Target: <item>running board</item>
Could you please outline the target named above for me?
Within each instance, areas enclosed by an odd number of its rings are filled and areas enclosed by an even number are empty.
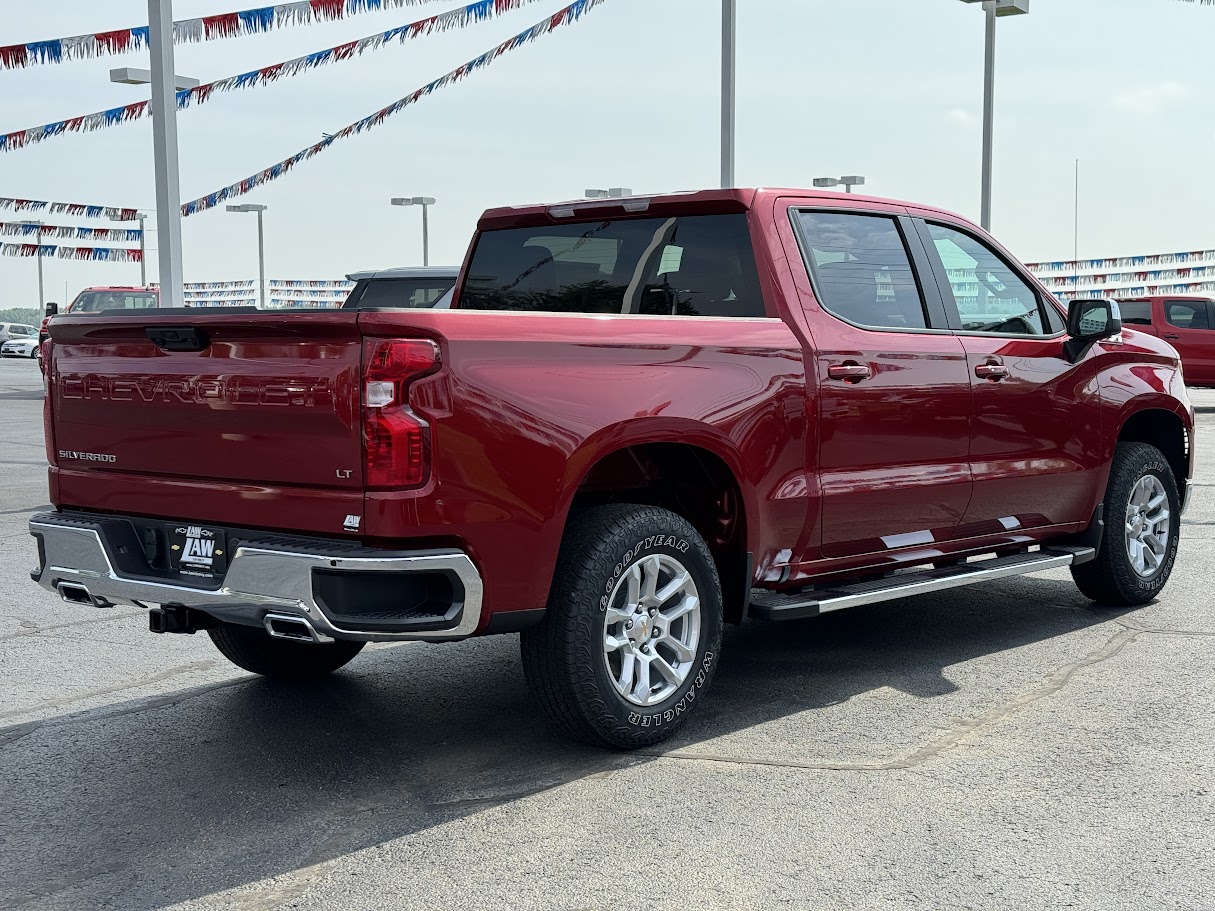
[[[789,620],[806,618],[833,611],[892,600],[1088,562],[1096,557],[1095,548],[1057,545],[1040,551],[899,574],[880,579],[841,585],[835,587],[786,593],[753,589],[748,616],[768,620]]]

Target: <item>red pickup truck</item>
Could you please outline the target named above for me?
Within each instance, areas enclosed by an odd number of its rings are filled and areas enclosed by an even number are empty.
[[[1165,339],[1176,349],[1181,359],[1186,381],[1191,386],[1215,386],[1215,301],[1201,297],[1175,295],[1119,300],[1122,322],[1136,330]]]
[[[791,619],[1067,565],[1083,593],[1105,604],[1145,604],[1165,586],[1176,557],[1181,514],[1192,489],[1193,419],[1175,352],[1159,339],[1123,328],[1110,301],[1074,301],[1068,314],[1004,248],[964,219],[932,208],[842,194],[767,189],[716,191],[490,210],[481,219],[450,310],[364,310],[282,314],[158,310],[53,320],[46,414],[52,512],[30,521],[40,554],[34,579],[75,605],[150,604],[154,632],[207,631],[224,656],[253,672],[294,678],[330,672],[352,659],[366,641],[433,640],[520,631],[524,671],[550,718],[573,736],[623,749],[655,743],[679,727],[702,698],[721,655],[722,623]]]

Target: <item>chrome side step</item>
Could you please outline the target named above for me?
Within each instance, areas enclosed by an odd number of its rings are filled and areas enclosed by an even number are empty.
[[[1088,562],[1096,557],[1095,548],[1076,546],[1053,546],[1040,551],[959,564],[940,568],[901,573],[880,579],[788,593],[759,590],[752,590],[748,616],[768,620],[788,620],[805,618],[843,609],[892,600]]]

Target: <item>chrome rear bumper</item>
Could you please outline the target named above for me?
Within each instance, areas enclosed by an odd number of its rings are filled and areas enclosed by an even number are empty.
[[[325,638],[364,641],[451,640],[472,636],[481,622],[483,588],[481,578],[470,558],[460,550],[382,552],[335,543],[327,554],[325,541],[298,539],[301,545],[242,543],[235,550],[219,587],[191,586],[172,580],[119,571],[112,556],[113,542],[107,540],[107,524],[120,520],[64,514],[43,514],[30,519],[30,533],[39,540],[40,565],[31,578],[71,603],[106,607],[124,603],[145,607],[154,604],[196,608],[224,621],[263,627],[267,614],[299,616]],[[394,631],[358,629],[348,621],[334,622],[317,595],[313,571],[322,569],[339,579],[348,574],[442,574],[453,579],[451,625],[445,628],[405,629]]]

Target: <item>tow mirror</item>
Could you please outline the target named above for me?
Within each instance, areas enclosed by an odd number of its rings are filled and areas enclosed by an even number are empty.
[[[1075,363],[1080,360],[1091,345],[1099,340],[1120,334],[1122,330],[1122,324],[1119,306],[1116,301],[1100,299],[1078,299],[1070,302],[1069,307],[1067,330],[1070,337],[1065,346],[1065,352],[1070,362]]]
[[[47,302],[44,316],[51,317],[58,314],[59,310],[59,305],[54,302]]]

